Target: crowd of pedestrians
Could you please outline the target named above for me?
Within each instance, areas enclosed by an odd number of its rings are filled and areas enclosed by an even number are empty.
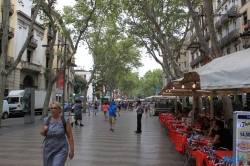
[[[43,149],[43,157],[44,165],[64,165],[68,156],[71,160],[74,156],[74,141],[72,132],[72,128],[74,125],[84,126],[82,122],[82,114],[83,106],[81,100],[76,100],[72,108],[72,120],[69,119],[60,115],[63,109],[62,110],[61,104],[57,102],[53,102],[50,106],[51,116],[44,119],[44,123],[40,132],[41,135],[45,136],[44,144]],[[137,115],[137,127],[135,133],[139,134],[142,132],[141,127],[142,129],[141,121],[144,111],[148,118],[148,112],[150,115],[150,103],[147,102],[141,103],[141,101],[134,102],[132,101],[121,101],[116,103],[115,101],[106,102],[101,105],[98,100],[94,102],[87,102],[87,108],[89,115],[93,111],[93,116],[97,116],[98,111],[102,110],[104,116],[104,120],[109,122],[111,132],[115,132],[115,125],[116,117],[120,115],[120,111],[125,110],[123,111],[131,110],[131,111],[135,110]],[[56,144],[55,145],[55,140],[58,140]]]

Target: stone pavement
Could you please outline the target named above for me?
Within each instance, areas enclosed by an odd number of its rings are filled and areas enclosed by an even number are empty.
[[[144,113],[142,120],[142,134],[135,134],[134,131],[136,128],[136,113],[133,111],[121,111],[121,117],[117,117],[115,125],[115,132],[110,132],[108,121],[104,121],[103,113],[99,111],[96,118],[94,115],[83,114],[83,121],[84,127],[74,126],[73,128],[73,132],[75,143],[75,156],[73,160],[67,160],[66,166],[100,166],[163,166],[181,166],[184,159],[180,154],[176,162],[175,160],[176,151],[173,148],[170,153],[170,142],[164,131],[161,127],[157,116],[146,117]],[[42,121],[36,120],[36,123],[31,125],[23,125],[15,130],[13,129],[0,129],[0,166],[42,166],[42,143],[44,138],[39,134],[41,127]],[[189,166],[195,165],[195,160],[191,160]]]

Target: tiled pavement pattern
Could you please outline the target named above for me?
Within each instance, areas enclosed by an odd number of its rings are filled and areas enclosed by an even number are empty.
[[[84,127],[74,126],[73,131],[75,143],[75,156],[73,160],[67,160],[66,166],[148,166],[181,166],[185,157],[179,156],[175,162],[175,150],[173,149],[169,152],[170,144],[169,140],[161,126],[157,116],[147,117],[143,114],[142,121],[142,134],[135,134],[134,131],[136,128],[136,113],[133,111],[121,111],[121,117],[117,117],[115,125],[115,132],[113,133],[109,131],[109,126],[108,121],[104,121],[103,113],[99,111],[96,118],[94,115],[83,114],[83,121]],[[15,130],[4,129],[0,129],[0,155],[0,166],[38,166],[42,165],[42,144],[43,138],[39,133],[42,122],[37,120],[35,124],[29,125],[24,125]],[[191,160],[189,166],[195,165],[195,160]]]

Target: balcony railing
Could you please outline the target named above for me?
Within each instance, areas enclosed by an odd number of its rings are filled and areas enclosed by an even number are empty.
[[[221,41],[220,45],[222,46],[225,45],[231,41],[236,39],[240,36],[239,29],[235,29],[233,30],[227,35],[222,38]]]
[[[10,39],[14,37],[14,28],[13,28],[9,26],[8,33],[8,38]],[[0,34],[2,35],[0,35],[2,38],[3,30],[3,26],[1,22],[0,24]]]
[[[221,18],[221,22],[222,24],[229,20],[228,15],[227,14],[223,14]]]
[[[28,48],[33,49],[33,50],[37,48],[37,42],[39,41],[33,38],[32,37],[28,45]]]
[[[205,60],[203,59],[205,59],[203,54],[201,55],[195,59],[190,63],[191,68],[192,67],[203,61]]]
[[[236,5],[233,5],[228,11],[227,13],[230,14],[236,13],[238,9]]]
[[[239,29],[235,29],[231,31],[228,35],[228,41],[231,41],[239,37],[240,36]]]
[[[22,69],[35,71],[40,72],[41,70],[41,66],[36,64],[25,61],[22,61],[21,65]]]
[[[215,24],[215,28],[218,29],[222,26],[221,23],[221,19],[219,19]]]

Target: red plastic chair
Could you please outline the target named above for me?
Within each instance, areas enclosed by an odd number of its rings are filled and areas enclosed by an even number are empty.
[[[203,166],[204,159],[205,157],[204,153],[199,150],[197,150],[196,153],[196,166]]]
[[[177,151],[175,160],[175,162],[177,158],[180,153],[182,153],[182,157],[184,153],[184,145],[185,137],[181,135],[176,132],[176,135],[174,136],[176,136],[175,149]]]

